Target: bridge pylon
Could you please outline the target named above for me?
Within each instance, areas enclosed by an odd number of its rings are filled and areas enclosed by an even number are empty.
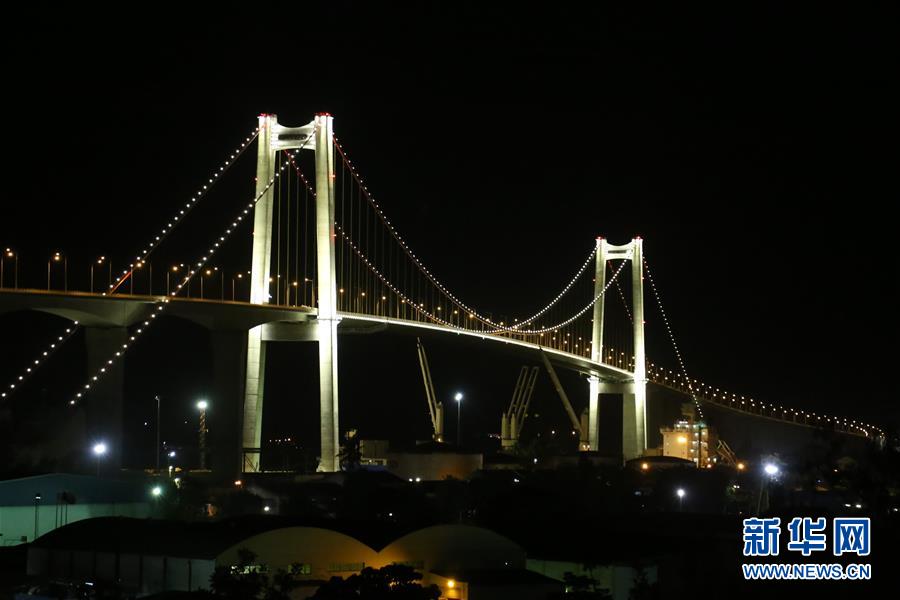
[[[644,338],[643,263],[642,238],[636,237],[627,244],[618,246],[609,244],[605,238],[598,237],[596,241],[594,293],[597,298],[593,308],[591,360],[597,363],[603,363],[603,333],[605,301],[607,294],[602,292],[606,286],[606,261],[619,259],[631,261],[633,338],[634,342],[634,372],[630,381],[616,381],[604,379],[597,374],[589,376],[588,429],[587,438],[591,452],[599,449],[599,394],[621,394],[623,398],[622,453],[625,460],[642,456],[647,447],[646,418],[646,358]]]
[[[318,307],[312,339],[318,342],[319,367],[321,454],[318,471],[335,471],[338,467],[338,427],[337,328],[338,324],[335,255],[335,214],[333,116],[319,113],[311,123],[301,127],[289,128],[279,124],[276,115],[262,114],[259,118],[256,193],[258,199],[255,205],[251,275],[251,303],[266,304],[271,301],[270,286],[273,231],[274,187],[270,184],[276,174],[276,151],[295,149],[315,151],[316,175],[316,229],[317,275],[315,294]],[[248,334],[242,433],[242,472],[257,472],[261,470],[262,420],[263,416],[266,343],[263,338],[263,324],[250,330]]]

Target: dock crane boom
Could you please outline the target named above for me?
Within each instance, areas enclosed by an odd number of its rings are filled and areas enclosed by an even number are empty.
[[[436,398],[426,353],[420,339],[417,337],[417,350],[426,394],[426,398],[433,427],[433,438],[435,442],[443,442],[443,405]]]
[[[501,447],[510,448],[517,444],[520,433],[525,421],[538,374],[539,369],[535,366],[531,367],[523,366],[520,371],[509,408],[501,417]]]
[[[587,428],[586,419],[587,415],[583,413],[580,419],[576,416],[575,412],[561,383],[556,373],[545,352],[542,349],[540,353],[546,369],[570,419],[574,430],[578,432],[580,442],[579,447],[583,450],[590,447],[587,437]]]

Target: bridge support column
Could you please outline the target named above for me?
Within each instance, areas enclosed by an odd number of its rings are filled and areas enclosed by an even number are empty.
[[[647,447],[646,422],[646,363],[644,339],[643,276],[642,238],[635,238],[632,242],[632,255],[631,259],[632,275],[632,305],[634,340],[634,376],[633,393],[625,394],[623,401],[623,457],[628,460],[642,456]]]
[[[600,379],[595,376],[588,377],[589,389],[589,397],[587,427],[587,438],[589,450],[596,452],[599,448],[599,409]]]
[[[588,428],[586,437],[589,450],[596,452],[599,447],[599,387],[600,381],[597,376],[589,377]],[[603,355],[603,333],[605,296],[599,298],[594,304],[593,308],[592,325],[591,360],[601,364]],[[596,240],[594,287],[594,296],[600,295],[605,286],[605,279],[607,255],[607,241],[599,236]]]
[[[255,194],[259,197],[254,208],[254,222],[250,282],[250,301],[255,304],[269,304],[270,276],[272,245],[272,230],[274,207],[273,199],[274,187],[263,193],[275,173],[275,151],[272,145],[274,128],[277,123],[276,115],[259,115],[259,131],[257,141],[257,169]],[[245,390],[243,408],[242,436],[243,456],[241,469],[245,472],[258,472],[260,468],[261,437],[264,391],[265,355],[265,344],[262,340],[262,326],[251,329],[247,338]]]
[[[319,353],[320,416],[321,454],[317,471],[330,472],[339,470],[339,444],[337,350],[337,321],[333,320],[318,322],[317,329],[317,334]]]
[[[266,343],[262,341],[262,325],[253,328],[248,332],[245,359],[245,388],[243,404],[242,431],[242,452],[241,471],[249,473],[260,471],[262,419],[263,411]]]
[[[315,116],[316,210],[317,276],[318,292],[317,335],[319,346],[320,410],[321,453],[318,471],[329,472],[339,470],[338,340],[337,335],[338,324],[335,249],[335,211],[333,117],[327,114],[320,114]]]
[[[241,451],[235,444],[241,434],[242,402],[244,395],[246,357],[245,352],[248,346],[248,333],[244,331],[211,331],[213,388],[209,416],[209,432],[212,444],[209,452],[213,472],[219,479],[232,479],[241,472]],[[261,417],[261,411],[257,414]]]
[[[91,393],[86,395],[86,415],[88,443],[103,441],[108,446],[107,455],[101,462],[101,468],[118,471],[122,466],[123,438],[124,360],[117,360],[111,366],[106,361],[119,350],[128,338],[128,330],[124,327],[101,328],[97,327],[86,327],[84,331],[84,340],[86,352],[86,367],[89,379],[102,367],[106,368],[104,376],[93,382]],[[92,465],[92,473],[97,468]]]

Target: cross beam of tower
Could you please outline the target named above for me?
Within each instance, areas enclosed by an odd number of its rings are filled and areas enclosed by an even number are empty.
[[[275,155],[277,151],[295,149],[312,150],[315,154],[316,187],[315,218],[317,265],[317,315],[310,338],[318,343],[319,367],[321,453],[319,471],[337,471],[338,415],[337,339],[338,323],[334,236],[335,210],[333,130],[333,118],[327,114],[318,114],[311,123],[301,127],[291,128],[280,125],[275,114],[259,116],[259,129],[257,165],[257,195],[263,194],[255,205],[251,277],[251,303],[266,304],[271,301],[270,288],[273,231],[274,191],[270,183],[275,174]],[[243,472],[256,472],[260,470],[261,443],[266,355],[266,344],[262,337],[262,325],[249,330],[247,345],[246,378],[243,417]]]
[[[603,363],[603,336],[604,314],[606,295],[600,295],[605,286],[606,262],[610,260],[630,260],[632,276],[632,303],[634,350],[634,376],[631,382],[607,382],[597,375],[589,376],[588,435],[590,450],[597,451],[599,444],[599,394],[621,394],[623,398],[622,450],[625,461],[641,456],[647,448],[646,419],[646,389],[647,383],[644,335],[643,284],[643,260],[642,239],[637,237],[627,244],[619,246],[610,244],[601,236],[597,241],[594,286],[596,301],[593,307],[591,361],[598,363]]]

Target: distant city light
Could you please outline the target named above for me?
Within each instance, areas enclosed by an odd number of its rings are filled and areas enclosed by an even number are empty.
[[[743,462],[738,462],[736,466],[738,470],[744,470],[746,466]]]

